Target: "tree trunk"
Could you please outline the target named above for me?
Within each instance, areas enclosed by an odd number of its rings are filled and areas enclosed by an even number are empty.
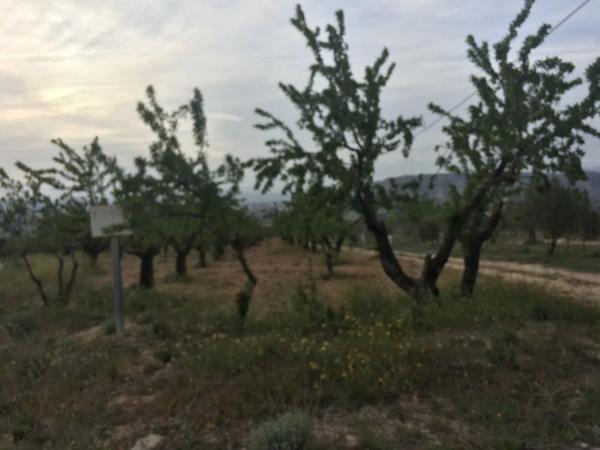
[[[88,251],[87,255],[89,259],[90,266],[95,269],[98,268],[98,261],[101,250],[97,250],[99,251]]]
[[[364,213],[366,226],[374,236],[376,241],[380,262],[385,273],[391,281],[418,301],[422,300],[424,292],[420,288],[419,284],[412,278],[407,275],[402,269],[396,257],[390,242],[385,224],[378,219],[375,209],[373,207],[373,202],[368,200],[359,195],[357,198]]]
[[[57,276],[58,288],[56,298],[57,300],[61,301],[63,300],[64,282],[63,274],[64,270],[64,259],[57,253],[53,253],[58,262]]]
[[[328,273],[328,277],[332,277],[334,274],[334,268],[333,263],[334,257],[333,253],[329,250],[325,250],[325,261]]]
[[[481,252],[483,241],[482,239],[471,239],[473,240],[463,242],[463,250],[464,254],[463,261],[464,266],[462,279],[461,282],[461,295],[467,297],[471,296],[473,294],[478,275]]]
[[[42,299],[44,306],[49,306],[49,300],[47,295],[43,287],[42,281],[35,275],[29,262],[28,255],[24,252],[22,252],[21,255],[27,269],[29,276],[36,286],[39,293]]]
[[[553,255],[557,245],[557,238],[552,238],[547,254],[548,256],[552,256]]]
[[[461,240],[463,247],[464,255],[463,260],[464,264],[463,275],[461,283],[461,295],[466,296],[470,296],[473,294],[478,275],[482,245],[491,238],[499,223],[504,205],[503,201],[499,201],[489,218],[484,222],[484,213],[483,209],[478,210],[480,215],[474,220],[477,225],[474,229],[468,230]]]
[[[427,254],[423,265],[420,281],[424,288],[430,292],[435,296],[439,296],[439,290],[437,286],[437,281],[451,254],[458,237],[459,232],[463,225],[459,215],[450,219],[448,229],[437,252],[434,256]]]
[[[205,249],[202,245],[201,247],[197,247],[198,257],[198,262],[197,266],[201,268],[207,268],[206,251]]]
[[[335,256],[338,257],[341,251],[341,250],[346,238],[346,235],[344,234],[339,236],[338,237],[336,240],[334,249],[335,251]]]
[[[71,294],[76,278],[79,266],[79,265],[74,256],[73,252],[71,251],[70,256],[72,264],[70,275],[63,293],[62,294],[62,302],[66,304],[69,302]]]
[[[537,244],[537,240],[536,229],[534,226],[531,226],[527,228],[527,239],[524,243],[528,245],[533,245]]]
[[[100,254],[104,251],[108,249],[109,244],[109,240],[105,238],[94,238],[87,234],[81,243],[81,249],[84,254],[88,257],[90,266],[95,269],[99,268],[98,267],[98,259]]]
[[[244,243],[235,240],[231,245],[246,277],[247,281],[243,289],[237,295],[236,299],[238,314],[238,331],[242,334],[244,330],[245,320],[253,297],[253,293],[258,281],[247,262],[245,255],[245,247]]]
[[[176,273],[177,277],[187,277],[187,259],[188,251],[184,250],[180,250],[176,252]]]
[[[140,270],[140,276],[139,283],[140,287],[147,288],[149,289],[153,287],[154,281],[154,259],[155,253],[144,253],[139,256],[141,261]]]
[[[223,259],[225,255],[225,244],[218,240],[217,241],[214,246],[213,257],[215,261],[219,261]]]

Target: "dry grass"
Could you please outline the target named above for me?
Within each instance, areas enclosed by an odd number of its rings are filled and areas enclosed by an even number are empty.
[[[108,255],[102,256],[100,275],[84,265],[72,306],[43,309],[19,264],[8,262],[0,273],[0,294],[3,298],[0,340],[0,449],[130,449],[136,440],[152,432],[165,436],[164,449],[239,449],[246,445],[249,433],[258,421],[297,407],[306,410],[315,418],[315,429],[320,449],[502,449],[565,448],[600,443],[600,389],[596,381],[600,372],[600,313],[526,285],[512,286],[484,278],[476,297],[469,302],[444,297],[441,307],[433,304],[413,312],[382,273],[375,256],[345,251],[334,278],[326,280],[322,256],[303,252],[271,239],[251,251],[248,258],[260,279],[245,336],[238,336],[232,327],[233,297],[245,280],[236,262],[228,258],[202,269],[190,266],[190,280],[172,282],[174,261],[157,258],[156,289],[147,291],[136,289],[137,260],[125,257],[127,334],[121,338],[111,333],[110,320],[112,313]],[[309,314],[298,308],[298,284],[315,282],[317,295],[307,297],[312,308],[327,304],[336,312]],[[35,264],[48,278],[52,273],[49,260],[41,256]],[[442,282],[450,292],[456,276],[450,271]],[[23,335],[9,334],[7,324],[20,325]],[[353,360],[356,374],[342,374]]]

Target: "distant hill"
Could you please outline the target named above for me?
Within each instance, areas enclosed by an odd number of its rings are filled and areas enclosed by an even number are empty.
[[[419,186],[419,192],[422,197],[439,201],[443,201],[447,198],[449,190],[449,186],[454,185],[461,191],[465,185],[465,179],[460,175],[445,173],[435,175],[431,174],[423,174],[421,182]],[[594,205],[600,206],[600,172],[596,171],[586,171],[587,180],[579,182],[575,185],[580,189],[588,192],[589,198]],[[389,178],[382,181],[382,184],[387,187],[391,186],[392,180],[398,187],[415,180],[419,177],[415,175],[406,175],[404,176]],[[529,178],[529,174],[524,174],[522,178],[524,183]],[[558,177],[564,182],[566,182],[565,176],[559,175]],[[433,182],[430,189],[430,183],[433,177]]]
[[[458,175],[445,173],[435,175],[431,174],[423,174],[419,189],[419,192],[422,197],[439,201],[443,201],[447,198],[450,185],[454,185],[461,191],[465,185],[464,177]],[[255,192],[250,192],[246,191],[242,195],[249,207],[251,211],[260,216],[264,216],[268,212],[285,201],[285,197],[279,194],[274,194],[262,195]],[[600,171],[586,171],[587,180],[579,182],[576,185],[579,189],[587,191],[591,201],[595,205],[600,207]],[[381,181],[384,186],[389,187],[393,179],[398,187],[417,179],[419,175],[406,175],[402,176],[389,178]],[[530,175],[524,174],[522,178],[524,183]],[[559,179],[566,183],[565,177],[559,174]],[[434,178],[434,182],[431,190],[429,184],[432,178]]]

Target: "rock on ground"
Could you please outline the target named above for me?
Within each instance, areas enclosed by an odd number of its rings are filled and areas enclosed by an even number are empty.
[[[138,440],[132,448],[131,450],[150,450],[154,448],[164,439],[163,436],[156,434],[150,434],[145,437]]]

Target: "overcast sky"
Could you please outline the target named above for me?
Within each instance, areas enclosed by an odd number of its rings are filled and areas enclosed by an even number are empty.
[[[265,154],[265,135],[253,128],[255,107],[261,107],[291,120],[296,116],[277,86],[278,80],[304,85],[310,56],[301,36],[289,25],[296,1],[282,0],[3,0],[3,13],[0,17],[0,166],[10,170],[17,159],[39,168],[48,164],[55,150],[49,141],[56,136],[77,147],[98,136],[105,150],[127,164],[134,155],[144,154],[152,137],[137,117],[135,105],[143,97],[146,84],[154,84],[161,103],[170,109],[188,100],[197,85],[205,96],[211,157],[216,164],[226,152],[245,158]],[[398,67],[384,96],[386,114],[423,115],[425,122],[432,120],[425,107],[431,101],[450,107],[472,91],[467,80],[472,68],[465,56],[465,36],[471,32],[478,38],[494,41],[501,37],[521,6],[523,0],[310,0],[302,2],[310,24],[319,26],[332,21],[335,9],[344,8],[353,63],[360,72],[386,45]],[[579,75],[600,53],[600,0],[594,0],[549,38],[539,54],[558,55],[576,63]],[[444,141],[438,126],[417,138],[410,160],[397,155],[387,156],[377,167],[377,177],[435,171],[433,146]],[[573,0],[538,0],[526,29],[532,30],[544,22],[555,24],[580,2]],[[600,169],[600,141],[588,141],[585,167]]]

